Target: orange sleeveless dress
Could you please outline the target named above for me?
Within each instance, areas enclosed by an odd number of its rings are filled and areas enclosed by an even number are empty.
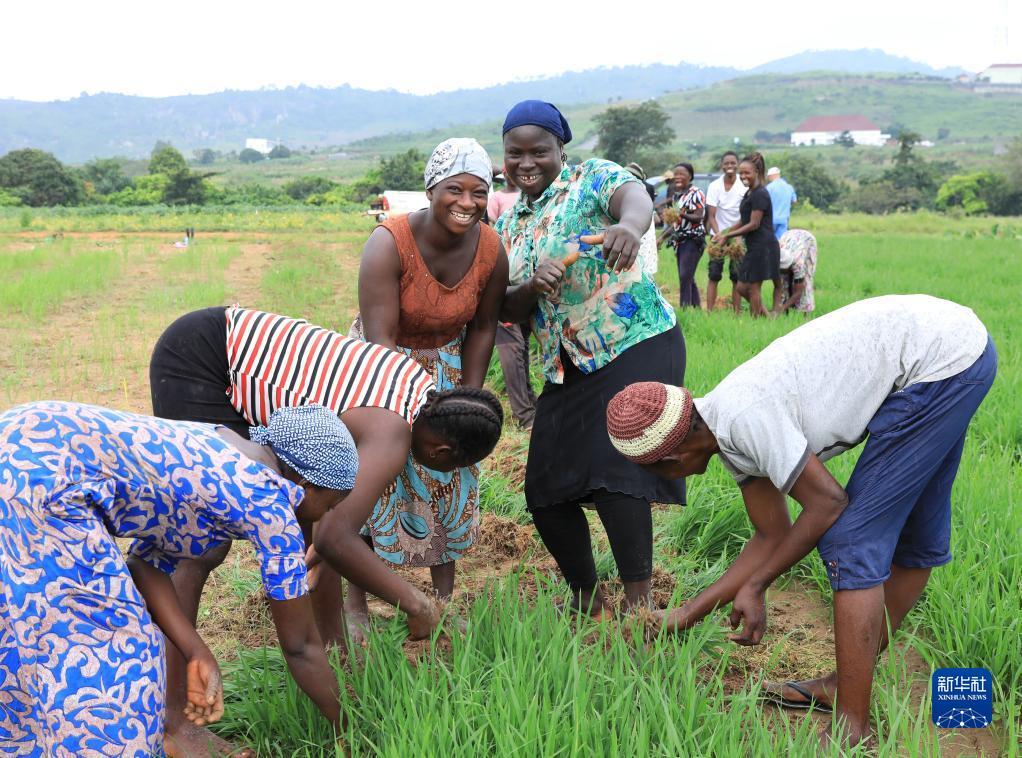
[[[488,225],[479,224],[480,235],[473,263],[461,280],[451,288],[441,283],[430,272],[415,241],[406,215],[384,221],[383,225],[395,238],[401,264],[398,350],[413,358],[432,378],[439,392],[461,385],[461,351],[467,324],[472,320],[495,267],[499,250],[499,237]],[[385,490],[366,526],[378,555],[391,563],[413,566],[433,566],[459,559],[472,545],[478,532],[478,468],[474,466],[441,473],[416,463],[410,455],[405,467],[393,484]],[[359,317],[352,328],[352,336],[362,338],[362,325]]]

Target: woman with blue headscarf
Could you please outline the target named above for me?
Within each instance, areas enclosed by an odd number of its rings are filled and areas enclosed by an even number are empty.
[[[587,520],[580,506],[594,504],[606,530],[624,588],[626,607],[649,604],[652,567],[652,523],[650,503],[683,503],[683,483],[663,480],[624,458],[611,445],[606,430],[606,405],[616,392],[636,381],[678,382],[684,375],[685,346],[675,315],[649,274],[636,264],[641,238],[649,229],[654,208],[644,187],[630,172],[611,162],[594,158],[571,168],[563,149],[572,139],[571,127],[556,106],[530,99],[512,107],[503,125],[504,169],[523,195],[496,225],[509,256],[509,285],[501,314],[503,320],[530,321],[541,347],[546,384],[537,404],[526,471],[525,490],[527,505],[538,531],[571,588],[577,609],[599,615],[610,612],[598,588]]]
[[[507,285],[507,258],[497,234],[482,220],[486,212],[492,178],[492,162],[483,147],[473,138],[449,138],[436,147],[426,165],[423,180],[430,207],[384,221],[371,235],[362,254],[359,277],[359,314],[352,335],[403,353],[415,360],[430,376],[439,392],[459,387],[481,389],[492,354],[500,305]],[[471,465],[440,472],[410,455],[403,470],[377,503],[366,529],[377,554],[393,565],[429,567],[437,596],[446,599],[453,593],[456,562],[471,548],[478,530],[478,466]],[[350,635],[360,640],[369,615],[364,590],[349,582],[344,611]]]
[[[265,426],[251,428],[251,442],[223,426],[164,420],[75,403],[41,402],[15,407],[0,417],[0,744],[27,756],[142,756],[183,754],[183,747],[164,740],[164,635],[187,659],[188,698],[184,714],[197,727],[218,720],[224,709],[218,665],[182,609],[169,578],[177,563],[230,539],[247,539],[255,544],[264,586],[285,658],[293,677],[340,733],[339,685],[319,638],[309,601],[301,523],[317,521],[353,488],[359,461],[352,437],[335,413],[316,405],[278,409]],[[133,539],[125,560],[114,538]]]

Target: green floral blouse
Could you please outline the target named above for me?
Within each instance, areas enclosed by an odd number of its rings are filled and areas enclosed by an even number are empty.
[[[544,373],[549,382],[562,383],[564,374],[560,353],[561,345],[582,373],[594,373],[635,344],[669,330],[677,323],[674,312],[650,276],[642,272],[637,260],[631,269],[614,275],[604,264],[602,247],[584,248],[578,261],[569,267],[558,293],[540,297],[532,317],[533,328],[541,347]],[[615,163],[592,158],[573,169],[568,166],[534,203],[524,196],[502,216],[496,226],[509,257],[511,285],[521,284],[532,276],[541,260],[563,257],[569,253],[567,246],[571,234],[597,233],[616,223],[609,213],[612,195],[620,186],[637,179]]]

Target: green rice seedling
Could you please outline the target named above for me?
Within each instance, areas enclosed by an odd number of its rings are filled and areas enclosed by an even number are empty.
[[[21,314],[33,319],[38,319],[64,301],[72,297],[87,297],[113,287],[123,268],[123,260],[121,256],[109,251],[85,251],[72,253],[69,240],[58,249],[40,250],[30,265],[23,268],[20,276],[14,275],[0,278],[0,314]]]
[[[525,498],[519,483],[513,482],[496,473],[490,473],[480,478],[480,488],[479,499],[480,507],[483,511],[523,524],[531,523],[531,519],[526,509]]]

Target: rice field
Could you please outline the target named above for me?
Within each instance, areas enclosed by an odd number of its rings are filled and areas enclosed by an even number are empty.
[[[551,561],[529,527],[520,486],[528,437],[509,427],[482,481],[484,517],[482,546],[462,562],[445,632],[425,643],[406,643],[400,620],[376,602],[370,646],[357,656],[335,660],[350,719],[346,740],[353,755],[733,756],[818,754],[816,735],[825,718],[765,708],[756,700],[760,681],[818,676],[832,667],[828,583],[814,554],[770,590],[770,628],[762,646],[748,651],[728,642],[723,612],[682,637],[661,637],[636,618],[601,624],[564,617],[554,608],[562,593]],[[793,222],[817,233],[820,249],[816,299],[821,313],[873,294],[924,292],[970,305],[991,330],[1000,354],[999,377],[972,425],[955,491],[952,564],[936,570],[923,599],[878,668],[873,707],[876,741],[851,755],[1016,755],[1022,753],[1022,352],[1022,221],[956,220],[923,214],[886,218],[810,216]],[[363,217],[290,210],[208,215],[29,213],[0,213],[0,408],[33,399],[69,399],[143,412],[149,409],[147,364],[155,338],[175,317],[192,308],[237,301],[346,330],[355,312],[358,253],[370,227]],[[250,554],[236,549],[212,581],[200,613],[200,631],[225,663],[229,703],[218,733],[256,748],[260,756],[333,756],[329,728],[288,677],[258,592],[258,573]],[[718,463],[690,484],[688,508],[657,510],[655,598],[661,605],[679,602],[716,579],[750,533],[738,490]],[[719,313],[683,311],[680,316],[688,347],[687,385],[697,394],[707,391],[729,370],[802,321],[798,316],[762,322]],[[943,666],[989,667],[995,681],[995,725],[988,730],[936,730],[930,722],[929,675]],[[612,590],[617,577],[609,547],[596,539],[598,569]],[[672,303],[678,296],[672,257],[663,250],[659,277]],[[840,482],[847,478],[856,460],[854,451],[827,464]],[[172,247],[184,226],[197,226],[196,244],[185,251]],[[491,366],[490,384],[501,389],[499,370]]]

